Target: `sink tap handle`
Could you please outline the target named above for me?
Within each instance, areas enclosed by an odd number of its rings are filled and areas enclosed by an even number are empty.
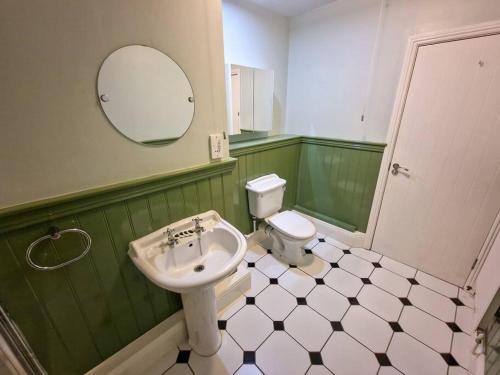
[[[175,230],[168,227],[164,233],[164,235],[167,235],[167,245],[173,247],[174,245],[179,243],[179,240],[174,236]]]
[[[198,217],[196,217],[191,220],[194,222],[195,228],[195,232],[198,233],[205,231],[205,228],[200,225],[200,222],[204,220]]]

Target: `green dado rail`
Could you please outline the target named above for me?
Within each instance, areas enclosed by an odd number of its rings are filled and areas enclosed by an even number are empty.
[[[174,172],[0,210],[0,301],[20,327],[43,365],[50,374],[80,374],[89,370],[181,308],[180,296],[154,286],[136,269],[126,255],[130,241],[186,216],[211,209],[215,210],[246,234],[251,230],[245,186],[247,180],[269,173],[276,173],[287,180],[284,207],[298,210],[350,230],[365,231],[384,145],[297,136],[276,136],[264,139],[231,144],[229,159]],[[37,271],[29,267],[25,259],[26,249],[31,242],[47,233],[48,228],[54,225],[62,229],[77,227],[89,233],[93,241],[90,253],[83,259],[66,267],[48,272]],[[72,258],[81,251],[81,238],[70,234],[53,243],[47,242],[37,248],[37,260],[48,266]]]

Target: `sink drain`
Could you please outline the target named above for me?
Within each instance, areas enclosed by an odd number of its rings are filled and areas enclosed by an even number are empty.
[[[198,265],[194,267],[194,271],[196,272],[200,272],[204,270],[205,269],[204,265]]]

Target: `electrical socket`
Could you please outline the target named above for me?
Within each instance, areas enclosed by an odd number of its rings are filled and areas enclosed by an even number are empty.
[[[209,136],[210,144],[211,159],[218,159],[222,158],[223,154],[223,136],[220,132],[216,134],[212,134]]]

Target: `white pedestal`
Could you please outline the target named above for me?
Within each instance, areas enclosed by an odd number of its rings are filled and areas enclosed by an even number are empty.
[[[182,293],[181,295],[190,345],[195,352],[203,356],[210,356],[216,353],[221,345],[221,335],[218,328],[217,319],[216,301],[214,287],[213,285],[206,288],[202,288],[186,293]]]

